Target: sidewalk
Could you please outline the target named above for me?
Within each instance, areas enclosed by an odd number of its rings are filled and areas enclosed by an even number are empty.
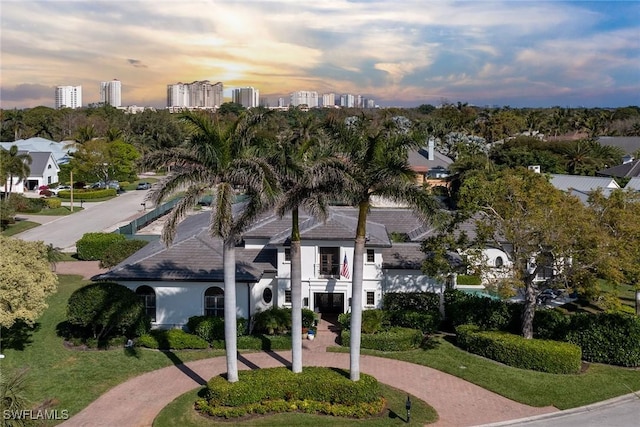
[[[534,416],[559,411],[552,407],[535,408],[515,402],[458,378],[430,368],[400,361],[363,355],[360,362],[362,372],[372,375],[382,382],[405,391],[430,404],[438,412],[439,420],[430,426],[472,426]],[[138,376],[111,389],[79,413],[61,425],[66,427],[83,426],[91,427],[108,426],[130,427],[151,426],[158,413],[175,398],[190,390],[201,386],[209,379],[226,371],[225,356],[164,368]],[[313,341],[303,340],[303,366],[325,366],[349,369],[349,354],[326,352],[326,347],[334,345],[337,336],[333,325],[321,319],[316,337]],[[240,354],[238,362],[239,369],[250,369],[283,366],[290,366],[291,352],[287,351]]]

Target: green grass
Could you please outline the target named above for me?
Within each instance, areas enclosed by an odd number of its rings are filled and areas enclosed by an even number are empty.
[[[359,420],[298,413],[290,413],[250,418],[241,422],[233,421],[233,426],[308,426],[312,427],[355,426],[361,425],[374,427],[397,426],[402,425],[417,426],[435,422],[438,418],[435,410],[424,402],[412,396],[411,423],[405,423],[406,417],[405,405],[407,396],[405,392],[396,389],[380,383],[383,394],[387,400],[387,408],[381,416],[364,420]],[[226,427],[230,426],[230,421],[220,421],[202,416],[192,407],[202,389],[195,389],[177,398],[163,409],[154,421],[153,427],[171,427],[175,426],[188,427]]]
[[[17,221],[13,224],[8,225],[7,228],[0,233],[4,236],[12,236],[33,228],[40,226],[41,224],[33,221],[21,220],[22,221]]]
[[[53,409],[67,409],[71,417],[109,389],[118,384],[137,375],[174,364],[167,355],[161,352],[148,350],[138,350],[132,355],[121,348],[105,351],[83,351],[67,349],[63,345],[63,341],[56,333],[56,325],[65,320],[66,304],[71,292],[88,283],[77,276],[67,276],[61,275],[57,293],[48,299],[49,307],[39,320],[36,330],[27,339],[23,349],[7,348],[8,336],[3,333],[3,352],[6,356],[0,363],[3,376],[13,369],[28,368],[28,386],[27,397],[35,404],[51,399],[58,403]],[[224,355],[224,350],[204,350],[199,352],[189,351],[176,351],[172,354],[183,362]]]
[[[620,300],[623,305],[629,306],[635,309],[635,289],[633,285],[627,284],[615,285],[609,282],[600,281],[601,285],[601,289],[606,292],[616,295]]]
[[[80,202],[74,199],[74,208],[73,213],[68,206],[62,206],[58,208],[50,209],[44,209],[34,215],[51,216],[64,216],[79,212],[84,209],[80,207]]]
[[[432,348],[425,350],[415,350],[403,352],[383,352],[362,349],[362,354],[401,360],[430,367],[466,380],[513,400],[536,407],[549,406],[565,409],[581,406],[640,390],[640,370],[595,364],[591,364],[584,373],[572,375],[550,374],[514,368],[465,352],[441,337],[435,337]],[[347,348],[333,347],[331,351],[348,352]]]

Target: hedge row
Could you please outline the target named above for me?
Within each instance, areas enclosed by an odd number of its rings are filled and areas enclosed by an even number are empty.
[[[435,293],[425,292],[397,292],[392,293],[386,293],[383,298],[383,304],[384,310],[389,312],[400,311],[435,312],[439,312],[439,303],[440,305],[439,295]]]
[[[205,349],[209,347],[208,343],[204,340],[194,335],[188,333],[180,329],[171,329],[169,330],[153,330],[139,337],[136,344],[139,346],[155,349],[170,350],[197,349]]]
[[[245,335],[237,338],[237,348],[243,350],[260,350],[264,351],[281,350],[290,350],[292,347],[291,337],[288,335],[270,335],[260,334],[258,335]],[[211,344],[212,348],[217,349],[225,349],[225,341],[222,339],[212,341]]]
[[[317,367],[304,367],[301,373],[294,373],[286,367],[275,368],[239,372],[239,381],[232,383],[228,382],[222,375],[214,377],[208,382],[204,397],[208,406],[221,406],[236,407],[271,400],[281,399],[289,401],[296,400],[308,400],[326,402],[337,404],[351,405],[376,402],[381,396],[380,388],[377,380],[372,376],[362,373],[358,382],[350,381],[348,374],[344,371],[336,369]]]
[[[223,340],[225,336],[224,325],[224,320],[222,317],[208,316],[193,316],[188,319],[187,325],[187,331],[201,338],[210,343],[216,340]],[[238,337],[246,335],[248,331],[248,320],[244,318],[238,318],[236,321]]]
[[[73,193],[74,197],[74,200],[87,200],[98,199],[116,196],[118,192],[114,189],[108,188],[110,189],[84,190],[80,190],[76,189]],[[70,199],[71,195],[71,190],[62,190],[58,192],[57,197],[63,199]]]
[[[457,340],[458,345],[465,350],[514,367],[557,374],[571,374],[580,372],[582,353],[580,347],[573,344],[549,340],[527,339],[520,336],[498,331],[482,331],[475,325],[461,325],[456,328]]]
[[[423,334],[420,330],[398,327],[393,327],[387,330],[373,334],[362,333],[361,338],[361,348],[382,351],[405,351],[419,348],[422,343],[424,338]],[[350,343],[350,331],[346,330],[342,330],[341,335],[341,340],[342,346],[349,347]]]
[[[100,260],[100,268],[112,268],[148,244],[148,241],[133,239],[131,240],[121,240],[113,242],[106,247]]]
[[[123,235],[112,233],[107,233],[95,232],[93,233],[85,233],[81,239],[76,242],[77,255],[80,260],[101,260],[110,245],[126,240],[125,236]]]

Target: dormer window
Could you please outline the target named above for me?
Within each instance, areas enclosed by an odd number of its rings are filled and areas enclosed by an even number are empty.
[[[503,257],[499,256],[495,258],[495,266],[496,268],[500,268],[503,267],[504,263]]]

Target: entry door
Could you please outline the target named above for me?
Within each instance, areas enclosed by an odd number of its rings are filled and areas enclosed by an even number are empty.
[[[314,293],[314,305],[317,310],[321,313],[332,313],[339,314],[344,312],[344,293]]]

